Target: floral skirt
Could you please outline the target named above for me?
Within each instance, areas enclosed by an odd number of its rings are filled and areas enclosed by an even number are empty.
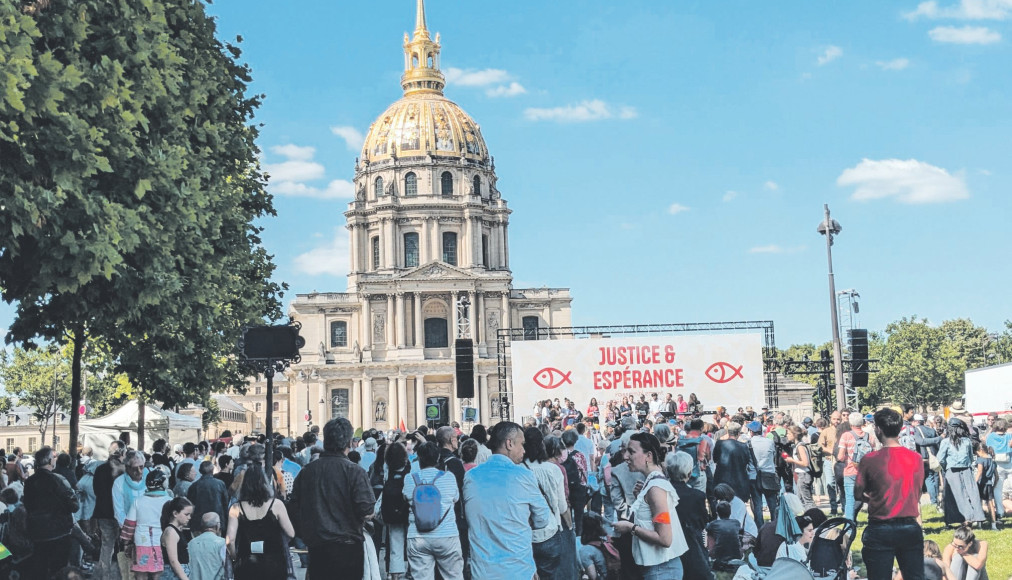
[[[162,575],[160,576],[160,580],[181,580],[175,573],[170,565],[166,562]],[[182,567],[185,574],[189,577],[191,572],[188,564],[181,564]]]
[[[131,566],[131,570],[137,572],[163,572],[164,564],[161,548],[160,546],[136,546],[134,558],[133,562]]]

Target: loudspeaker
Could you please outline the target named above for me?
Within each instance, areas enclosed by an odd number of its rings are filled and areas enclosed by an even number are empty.
[[[852,362],[852,387],[866,387],[868,384],[868,360],[869,356],[868,343],[868,333],[866,329],[852,329],[847,332],[848,343]]]
[[[248,360],[295,360],[299,355],[299,350],[305,346],[305,339],[299,335],[299,325],[276,325],[274,326],[265,326],[245,327],[239,345],[242,356]]]
[[[457,398],[474,398],[474,375],[473,352],[473,339],[457,339],[455,342],[455,354],[456,376],[457,387],[456,392]]]

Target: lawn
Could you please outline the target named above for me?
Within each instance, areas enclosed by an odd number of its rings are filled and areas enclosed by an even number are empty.
[[[975,530],[976,539],[988,541],[989,546],[988,553],[987,568],[989,576],[992,580],[1005,580],[1012,577],[1012,529],[991,530],[989,522],[984,530]],[[946,545],[951,542],[953,535],[953,530],[945,527],[942,514],[930,505],[921,507],[925,538],[936,542],[943,551]],[[859,525],[857,537],[852,547],[856,564],[861,567],[862,578],[866,573],[860,556],[861,542],[861,534],[863,530],[863,525],[867,520],[866,512],[861,512],[858,517]]]

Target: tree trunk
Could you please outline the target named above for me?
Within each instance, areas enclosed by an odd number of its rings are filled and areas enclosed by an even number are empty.
[[[79,410],[82,393],[82,361],[85,344],[85,334],[83,326],[79,325],[74,331],[73,336],[72,381],[71,388],[70,421],[68,441],[68,451],[71,457],[71,466],[76,466],[78,458],[78,443],[80,420]]]
[[[138,416],[137,435],[138,433],[137,442],[137,449],[143,451],[145,442],[145,423],[146,405],[143,397],[141,393],[138,393]]]

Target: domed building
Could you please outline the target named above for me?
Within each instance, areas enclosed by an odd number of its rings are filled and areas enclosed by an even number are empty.
[[[350,234],[350,268],[347,292],[298,294],[289,311],[300,322],[307,344],[299,364],[288,375],[286,409],[278,408],[293,434],[303,431],[309,414],[317,425],[339,415],[349,418],[356,427],[385,429],[462,420],[463,407],[476,407],[478,422],[496,423],[510,388],[498,380],[497,333],[500,328],[524,328],[527,338],[545,337],[537,329],[571,326],[569,289],[513,289],[509,257],[508,230],[510,211],[498,188],[494,162],[478,124],[464,110],[444,96],[445,79],[440,70],[440,36],[431,37],[426,25],[423,0],[417,0],[416,26],[412,37],[404,36],[403,97],[388,107],[372,124],[354,169],[355,198],[345,213]],[[454,338],[472,338],[474,346],[474,397],[457,399]],[[427,408],[438,417],[426,417]]]

